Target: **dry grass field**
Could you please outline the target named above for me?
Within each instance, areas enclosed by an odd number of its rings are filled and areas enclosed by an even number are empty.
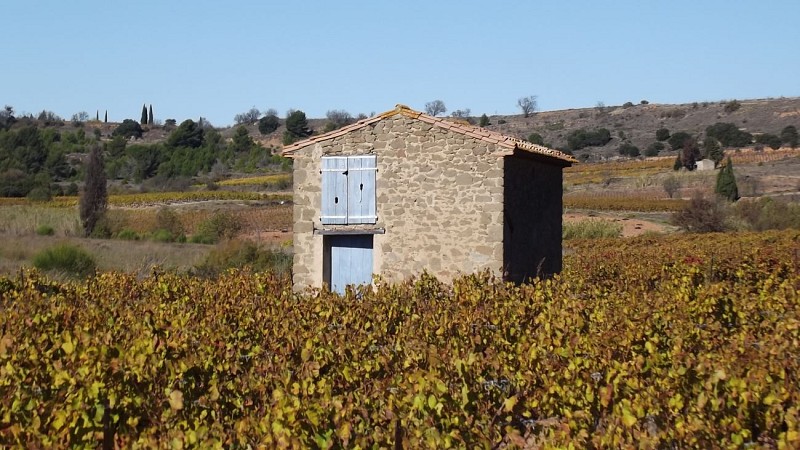
[[[32,205],[13,205],[0,207],[0,274],[14,273],[26,266],[30,267],[34,256],[45,249],[64,243],[74,244],[84,249],[96,259],[99,271],[117,271],[146,274],[154,267],[184,272],[202,262],[217,246],[211,245],[169,242],[157,242],[147,237],[158,228],[157,215],[162,208],[168,208],[178,218],[187,236],[195,233],[201,223],[215,214],[223,212],[232,215],[241,227],[234,239],[248,239],[270,248],[279,248],[286,252],[290,247],[292,210],[291,204],[266,204],[259,202],[240,202],[209,201],[165,206],[156,206],[133,208],[113,208],[108,211],[109,220],[116,229],[133,231],[142,238],[136,240],[114,239],[92,239],[83,237],[77,207],[48,207]],[[38,233],[43,227],[52,229],[52,235],[42,235]]]

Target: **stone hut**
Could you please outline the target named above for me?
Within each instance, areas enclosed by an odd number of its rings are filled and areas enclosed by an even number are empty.
[[[347,284],[369,284],[375,274],[387,281],[399,281],[426,271],[446,282],[461,274],[487,270],[510,281],[522,282],[538,275],[561,271],[562,197],[562,169],[577,161],[569,155],[458,121],[429,116],[399,104],[395,109],[321,135],[284,147],[283,155],[293,159],[294,205],[294,257],[293,282],[295,290],[326,284],[334,291],[343,292]]]
[[[704,160],[697,161],[696,164],[696,170],[701,171],[715,170],[716,166],[714,160],[708,159],[702,159]]]

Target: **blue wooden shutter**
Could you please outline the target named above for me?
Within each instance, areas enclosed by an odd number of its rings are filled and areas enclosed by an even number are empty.
[[[321,222],[324,224],[347,224],[347,174],[348,166],[346,157],[322,157],[322,201]]]
[[[365,155],[363,156],[354,156],[348,157],[347,178],[347,194],[348,198],[347,207],[347,224],[373,224],[377,222],[376,209],[376,172],[377,168],[375,155]]]

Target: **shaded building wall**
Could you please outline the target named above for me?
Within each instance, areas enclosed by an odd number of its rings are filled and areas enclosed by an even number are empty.
[[[535,157],[515,153],[515,155],[505,157],[504,242],[504,268],[506,280],[517,282],[523,282],[540,274],[544,275],[560,272],[562,267],[562,166],[545,163]]]
[[[393,283],[426,271],[447,282],[457,275],[489,269],[500,276],[503,263],[503,157],[498,155],[496,146],[417,120],[398,115],[338,137],[297,150],[294,160],[294,256],[293,282],[296,290],[309,286],[321,286],[323,278],[323,237],[313,232],[320,228],[321,188],[320,163],[322,155],[339,155],[376,154],[378,170],[376,176],[377,212],[378,220],[375,225],[337,226],[343,229],[383,228],[386,233],[374,235],[374,273]]]

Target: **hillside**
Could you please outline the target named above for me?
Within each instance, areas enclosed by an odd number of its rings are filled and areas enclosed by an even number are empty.
[[[732,123],[744,131],[754,134],[769,133],[778,135],[783,128],[790,125],[800,127],[800,98],[781,98],[777,99],[738,100],[740,106],[736,111],[726,112],[728,101],[714,102],[698,102],[686,104],[638,104],[630,106],[611,106],[539,112],[527,118],[521,115],[501,116],[490,116],[491,125],[486,128],[526,140],[531,133],[539,133],[547,145],[557,148],[567,148],[566,136],[572,131],[583,128],[587,129],[606,128],[611,132],[612,140],[602,147],[592,147],[576,151],[576,156],[589,155],[591,160],[620,156],[616,149],[625,139],[620,138],[620,132],[632,144],[644,151],[646,147],[656,141],[655,132],[660,128],[666,128],[672,133],[682,131],[701,138],[707,127],[719,122]],[[662,155],[672,154],[663,151]]]
[[[701,139],[707,127],[719,122],[732,123],[741,129],[755,135],[766,133],[778,135],[784,127],[791,125],[800,128],[800,97],[767,99],[708,101],[682,104],[629,103],[623,106],[601,105],[585,108],[537,112],[526,118],[521,115],[490,115],[487,129],[527,140],[532,132],[541,135],[546,145],[554,148],[567,149],[567,135],[574,130],[606,128],[610,131],[612,139],[603,146],[586,148],[575,152],[577,156],[597,160],[619,156],[617,149],[621,143],[628,142],[644,151],[646,147],[656,141],[655,132],[660,128],[666,128],[672,133],[683,131]],[[256,123],[245,125],[251,137],[266,148],[281,148],[281,136],[285,130],[281,117],[281,126],[274,132],[267,135],[260,134]],[[165,140],[174,127],[146,125],[140,143],[156,143]],[[14,127],[35,124],[41,127],[56,128],[63,132],[76,129],[69,121],[45,123],[36,120],[21,118]],[[109,138],[117,123],[88,122],[81,125],[88,136],[98,128],[102,138]],[[328,122],[326,118],[308,118],[308,124],[315,134],[320,134]],[[224,138],[231,139],[236,126],[217,128]],[[476,125],[479,121],[479,114],[468,119]],[[739,104],[738,108],[730,108],[731,101]]]
[[[732,123],[741,129],[755,135],[766,133],[778,135],[784,127],[791,125],[800,128],[800,98],[769,99],[738,100],[739,108],[730,112],[730,101],[698,102],[683,104],[636,104],[625,106],[609,106],[538,112],[526,118],[521,115],[490,115],[487,129],[527,140],[531,133],[537,133],[541,135],[545,144],[554,148],[567,149],[567,135],[573,130],[605,128],[611,132],[612,140],[603,146],[586,148],[575,152],[577,156],[588,155],[590,162],[619,156],[617,149],[622,142],[626,141],[640,148],[642,152],[656,140],[655,133],[659,128],[666,128],[672,133],[683,131],[702,139],[706,128],[718,122]],[[277,147],[281,145],[280,138],[284,129],[282,125],[276,132],[262,137],[254,124],[248,127],[253,137],[264,145]],[[326,126],[327,119],[309,119],[309,125],[317,134]],[[470,120],[477,124],[480,116],[474,116]],[[662,155],[671,155],[668,148]]]

